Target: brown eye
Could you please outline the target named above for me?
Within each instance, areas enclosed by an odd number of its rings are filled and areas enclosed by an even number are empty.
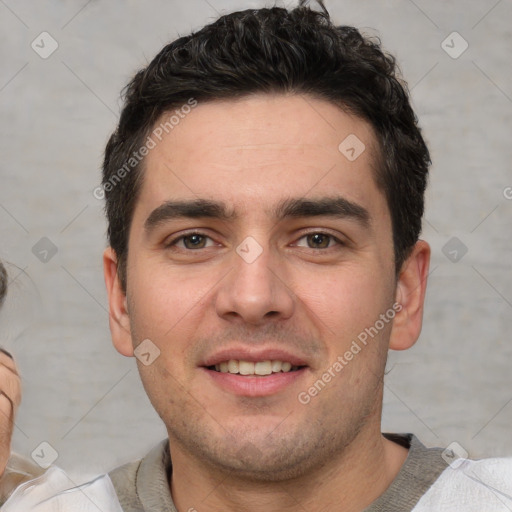
[[[193,234],[182,237],[184,246],[188,249],[196,249],[205,248],[206,244],[207,237],[199,234]]]
[[[332,236],[322,233],[316,233],[307,235],[308,246],[312,248],[328,248],[331,240]]]
[[[320,250],[335,250],[336,248],[340,249],[346,245],[337,237],[327,232],[319,231],[307,233],[300,237],[294,245],[302,248]]]
[[[196,232],[198,233],[191,233],[180,236],[166,243],[166,247],[170,249],[175,247],[182,250],[188,250],[201,249],[213,246],[214,244],[212,239],[208,236],[204,234]]]

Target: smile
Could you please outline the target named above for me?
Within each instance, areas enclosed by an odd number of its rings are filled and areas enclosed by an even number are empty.
[[[275,360],[270,360],[254,362],[243,360],[231,359],[209,367],[207,368],[221,373],[226,373],[242,375],[253,375],[264,376],[276,373],[286,373],[299,370],[302,366],[295,366],[291,363],[287,361]]]

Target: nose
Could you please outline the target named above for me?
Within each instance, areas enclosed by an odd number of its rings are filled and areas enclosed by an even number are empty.
[[[232,268],[221,282],[215,300],[216,311],[219,316],[227,320],[256,325],[260,325],[270,321],[290,318],[293,314],[295,307],[295,301],[290,282],[286,275],[284,262],[280,262],[279,255],[273,254],[268,246],[264,248],[260,246],[254,247],[254,241],[245,246],[247,252],[243,252],[244,246],[240,247],[238,252],[232,252]]]

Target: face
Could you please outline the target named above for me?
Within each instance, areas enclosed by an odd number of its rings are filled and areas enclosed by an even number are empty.
[[[126,312],[121,308],[112,333],[117,350],[128,356],[145,339],[159,356],[149,365],[138,362],[141,378],[151,402],[167,426],[172,449],[212,466],[270,480],[305,472],[341,451],[357,436],[370,429],[379,430],[383,372],[392,327],[397,286],[394,270],[391,220],[386,201],[373,179],[376,139],[368,124],[323,101],[305,96],[258,95],[235,101],[201,103],[164,137],[146,157],[144,179],[131,226],[127,264]],[[367,148],[354,160],[338,149],[341,141],[354,134]],[[124,298],[116,280],[117,295]]]

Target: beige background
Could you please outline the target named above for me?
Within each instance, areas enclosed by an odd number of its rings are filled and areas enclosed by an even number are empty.
[[[15,354],[24,380],[24,398],[17,422],[13,447],[27,456],[44,440],[58,452],[57,463],[79,478],[112,468],[117,463],[138,457],[166,434],[144,394],[133,360],[117,355],[110,343],[101,262],[105,242],[102,203],[91,194],[99,182],[102,151],[119,113],[119,92],[131,75],[148,61],[166,42],[214,20],[220,13],[272,4],[255,0],[125,1],[28,1],[0,0],[0,237],[0,257],[7,262],[12,283],[7,303],[0,317],[0,334],[3,345]],[[383,430],[415,433],[427,444],[445,446],[455,440],[473,456],[512,455],[512,339],[512,228],[512,171],[512,68],[512,3],[508,0],[457,1],[326,1],[337,24],[353,24],[381,38],[385,47],[398,57],[433,156],[424,236],[434,247],[423,334],[415,347],[406,353],[391,353],[386,384]],[[30,46],[45,37],[45,52],[52,48],[45,30],[58,43],[58,49],[44,60]],[[46,255],[48,262],[40,261],[35,254],[53,247]]]

